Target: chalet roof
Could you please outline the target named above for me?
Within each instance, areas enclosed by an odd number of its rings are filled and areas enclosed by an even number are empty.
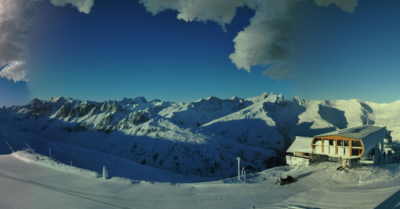
[[[289,152],[294,153],[295,151],[300,152],[302,152],[311,153],[312,151],[311,145],[313,137],[306,137],[296,136],[295,140],[292,144],[288,149],[287,152]]]
[[[382,129],[385,129],[385,127],[376,126],[370,125],[364,125],[362,126],[354,127],[340,130],[326,133],[315,136],[315,137],[322,136],[329,136],[334,135],[341,136],[349,138],[357,139],[361,139],[361,140],[366,138],[370,135]]]

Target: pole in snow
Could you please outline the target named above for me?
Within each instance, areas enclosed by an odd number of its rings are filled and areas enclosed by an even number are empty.
[[[246,183],[246,172],[244,172],[244,183]]]
[[[380,147],[380,160],[381,158],[380,164],[383,165],[384,163],[383,159],[384,155],[384,141],[383,139],[380,143],[381,147],[380,145],[381,149]]]
[[[242,176],[244,176],[244,167],[242,167],[241,177]]]
[[[38,159],[36,155],[29,145],[26,143],[26,144],[31,152],[35,157],[35,161],[39,160]]]
[[[105,165],[104,167],[103,165],[103,177],[104,179],[108,179],[108,172]]]
[[[238,161],[238,180],[240,180],[240,159],[242,158],[238,157],[236,158]]]
[[[274,156],[273,161],[273,167],[275,167],[275,160],[276,156]]]
[[[386,165],[389,164],[388,158],[389,158],[388,152],[385,153]]]
[[[375,165],[379,164],[379,157],[378,159],[379,155],[378,156],[379,152],[379,142],[375,147],[374,159],[374,163]]]
[[[11,147],[7,141],[5,141],[9,147],[12,151],[14,154],[14,151]]]

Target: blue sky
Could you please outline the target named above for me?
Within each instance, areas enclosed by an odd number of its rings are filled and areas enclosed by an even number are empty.
[[[267,69],[266,63],[252,67],[250,72],[239,70],[229,57],[235,51],[233,39],[250,24],[250,20],[255,14],[254,10],[244,6],[238,9],[231,23],[226,25],[226,33],[215,21],[200,22],[196,21],[188,22],[177,19],[178,11],[169,10],[161,12],[154,16],[135,0],[96,0],[89,14],[82,13],[70,5],[63,7],[55,7],[49,1],[35,2],[34,7],[35,12],[26,43],[28,58],[29,82],[15,82],[0,77],[0,105],[8,106],[25,104],[34,98],[47,99],[58,96],[64,96],[84,100],[102,101],[107,100],[119,100],[124,97],[145,96],[147,100],[158,99],[177,102],[188,102],[211,96],[227,99],[236,96],[244,98],[257,96],[264,92],[282,94],[288,99],[298,96],[302,98],[316,100],[357,99],[382,103],[392,102],[400,99],[397,92],[400,88],[397,80],[400,76],[399,70],[400,40],[399,14],[400,2],[393,0],[380,1],[366,0],[359,2],[353,13],[345,12],[334,5],[323,7],[318,6],[311,1],[297,2],[294,7],[292,39],[289,43],[292,49],[290,58],[283,61],[290,61],[291,74],[290,78],[279,81],[261,74]]]

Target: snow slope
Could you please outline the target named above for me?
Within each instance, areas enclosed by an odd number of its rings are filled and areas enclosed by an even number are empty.
[[[399,164],[359,167],[351,170],[347,173],[336,170],[338,163],[326,162],[308,167],[301,167],[287,172],[285,166],[278,167],[246,175],[246,183],[234,177],[226,179],[202,182],[175,183],[152,181],[156,179],[172,180],[170,176],[145,169],[142,169],[140,164],[132,165],[131,169],[137,172],[130,179],[114,177],[107,180],[94,175],[88,175],[87,170],[77,169],[72,169],[67,165],[49,163],[48,159],[42,158],[38,161],[29,160],[35,158],[24,150],[13,154],[0,155],[0,208],[30,208],[34,209],[59,208],[172,208],[218,208],[222,209],[257,208],[387,208],[393,208],[399,203],[400,179]],[[291,174],[298,182],[282,186],[274,184],[280,175],[284,177]],[[152,171],[153,176],[145,177],[149,180],[137,180],[148,174]],[[102,159],[102,163],[107,163],[108,159]],[[207,179],[193,178],[194,181]],[[180,176],[184,181],[186,176]],[[124,162],[118,165],[123,166]]]
[[[0,109],[0,123],[9,128],[34,134],[50,141],[63,143],[104,153],[179,174],[218,178],[236,176],[236,156],[243,158],[243,166],[254,171],[258,171],[278,165],[284,165],[284,153],[296,136],[311,136],[350,126],[356,126],[367,123],[381,125],[385,125],[392,131],[393,141],[400,141],[400,100],[390,104],[379,104],[357,100],[327,100],[321,101],[305,100],[297,97],[288,101],[281,95],[263,93],[262,95],[252,98],[243,99],[236,97],[229,99],[222,99],[211,97],[188,103],[174,103],[157,100],[148,102],[144,97],[124,98],[119,101],[108,101],[102,102],[82,101],[61,97],[53,98],[47,101],[34,99],[27,105]],[[9,143],[14,143],[11,137]]]
[[[187,176],[169,172],[164,170],[140,164],[124,158],[74,146],[64,143],[49,141],[31,132],[27,132],[19,131],[0,124],[0,135],[3,140],[7,141],[15,152],[13,155],[15,157],[20,156],[34,161],[35,157],[29,153],[27,144],[34,150],[35,156],[39,159],[37,163],[53,167],[57,167],[63,170],[74,170],[82,172],[95,177],[101,176],[103,166],[106,166],[110,176],[140,180],[166,182],[185,182],[210,181],[211,179],[188,175]],[[11,153],[11,151],[6,143],[2,140],[0,148],[0,154],[4,154]]]

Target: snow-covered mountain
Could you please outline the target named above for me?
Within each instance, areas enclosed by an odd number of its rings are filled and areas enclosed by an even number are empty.
[[[297,97],[286,101],[282,95],[264,93],[258,97],[243,99],[236,97],[229,99],[222,99],[211,97],[188,103],[176,103],[154,100],[149,102],[143,97],[102,102],[82,101],[61,97],[44,100],[33,99],[29,104],[0,109],[0,124],[25,132],[30,132],[47,140],[61,142],[125,158],[140,163],[180,174],[210,177],[228,177],[237,175],[237,155],[243,159],[242,163],[247,169],[257,171],[284,163],[283,154],[296,135],[309,136],[349,126],[357,126],[367,122],[370,124],[387,125],[389,130],[393,130],[393,140],[400,139],[400,100],[389,104],[379,104],[357,100],[317,101],[309,101]]]

